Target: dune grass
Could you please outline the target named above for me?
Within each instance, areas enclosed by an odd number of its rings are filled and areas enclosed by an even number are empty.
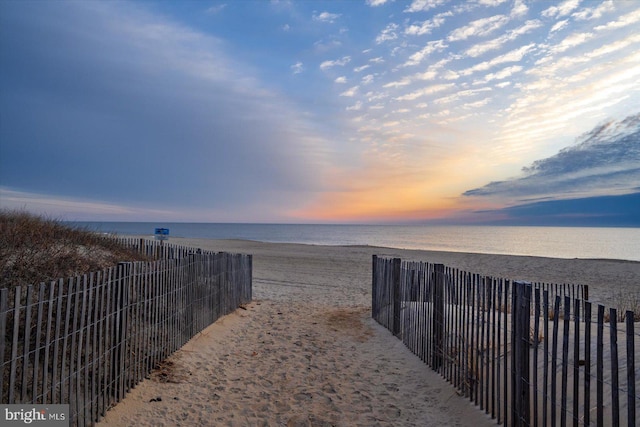
[[[29,284],[36,284],[66,277],[70,277],[104,269],[113,266],[122,261],[140,261],[149,259],[123,246],[108,236],[102,235],[83,228],[70,226],[57,220],[34,215],[27,212],[0,210],[0,288],[7,288]]]

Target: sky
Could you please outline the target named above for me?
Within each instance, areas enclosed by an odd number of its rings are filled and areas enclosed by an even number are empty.
[[[640,1],[415,0],[289,1],[0,1],[0,208],[26,210],[68,220],[305,223],[538,223],[640,225]]]

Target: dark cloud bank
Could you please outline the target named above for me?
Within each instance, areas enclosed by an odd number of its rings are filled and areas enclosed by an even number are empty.
[[[477,212],[485,214],[496,214],[500,218],[495,220],[481,221],[486,224],[497,225],[565,226],[604,226],[627,227],[640,227],[640,192],[631,194],[616,196],[602,196],[586,198],[538,202],[520,205],[493,211]]]
[[[531,166],[523,168],[523,175],[509,180],[490,183],[486,186],[464,192],[465,197],[508,198],[519,200],[521,204],[497,210],[476,212],[477,216],[484,218],[483,223],[511,225],[607,226],[640,226],[640,114],[634,114],[621,121],[609,121],[580,136],[575,145],[564,149],[554,156],[534,162]]]

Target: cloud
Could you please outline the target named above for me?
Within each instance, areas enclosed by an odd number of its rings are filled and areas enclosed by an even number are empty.
[[[412,83],[412,79],[408,77],[404,77],[404,78],[398,81],[395,81],[389,82],[383,85],[383,88],[396,88],[409,85]]]
[[[170,219],[176,213],[165,209],[155,209],[132,206],[128,206],[85,199],[77,199],[47,194],[41,194],[14,190],[4,187],[0,187],[0,200],[2,200],[2,208],[10,210],[25,210],[61,220],[73,220],[81,217],[85,220],[98,220],[116,217],[122,220],[130,220],[155,218],[156,219]]]
[[[350,62],[352,57],[348,56],[344,56],[343,58],[336,60],[332,60],[324,61],[320,64],[320,68],[323,70],[334,67],[335,66],[343,66]]]
[[[536,44],[529,44],[496,57],[490,60],[479,63],[469,68],[460,71],[460,75],[468,76],[479,71],[485,71],[497,65],[512,62],[518,62],[522,60],[524,56],[533,50]]]
[[[346,107],[346,110],[349,111],[358,111],[362,109],[363,105],[364,104],[360,101],[358,101],[352,106]]]
[[[487,105],[491,100],[491,98],[486,98],[481,100],[473,102],[463,104],[462,107],[464,109],[474,109],[483,107]]]
[[[414,24],[410,25],[405,28],[405,34],[410,35],[415,35],[419,36],[421,35],[430,34],[433,30],[438,28],[444,24],[446,20],[445,18],[454,14],[451,12],[445,12],[437,15],[431,19],[424,21],[419,25]]]
[[[512,30],[507,31],[505,34],[495,39],[473,45],[465,51],[465,54],[471,57],[477,57],[489,51],[500,49],[505,44],[516,39],[521,36],[526,34],[542,26],[542,22],[538,20],[529,20],[522,26]]]
[[[302,62],[298,62],[291,66],[292,73],[294,74],[298,74],[303,72],[304,70],[303,64]]]
[[[523,0],[516,0],[514,3],[513,7],[510,14],[510,17],[515,18],[523,17],[527,14],[529,9],[526,5]]]
[[[564,16],[568,15],[579,6],[581,0],[566,0],[557,6],[552,6],[548,8],[541,13],[543,17],[553,17],[560,18]]]
[[[585,43],[593,37],[594,33],[586,32],[588,33],[577,33],[569,35],[558,44],[552,47],[548,50],[553,54],[562,53],[569,49],[580,45]]]
[[[409,6],[403,11],[406,13],[425,12],[431,9],[439,6],[446,3],[449,0],[413,0],[410,6]]]
[[[335,39],[332,39],[328,40],[320,40],[316,41],[313,45],[316,52],[324,53],[332,49],[338,48],[342,46],[342,42],[339,40]]]
[[[431,54],[437,51],[442,51],[448,47],[443,40],[438,40],[434,41],[430,41],[419,51],[411,55],[407,61],[402,66],[412,66],[420,64],[424,60]]]
[[[333,81],[336,83],[343,84],[347,83],[347,80],[345,76],[340,76]]]
[[[565,199],[566,200],[548,200],[522,204],[492,211],[475,211],[472,216],[479,216],[481,220],[472,222],[479,223],[497,225],[558,226],[609,227],[640,227],[640,193],[632,193],[632,194]]]
[[[553,25],[549,32],[550,34],[555,32],[559,31],[564,28],[568,25],[569,20],[561,20],[563,21],[559,21]]]
[[[63,2],[29,3],[19,2],[3,5],[3,34],[13,34],[0,51],[3,70],[0,102],[2,153],[0,157],[0,181],[9,190],[81,200],[100,200],[103,204],[119,206],[177,206],[203,212],[201,220],[215,220],[215,212],[227,211],[226,217],[257,209],[272,219],[307,197],[307,189],[319,188],[326,142],[286,98],[266,89],[249,67],[230,58],[222,41],[153,14],[134,3]]]
[[[484,77],[484,82],[488,82],[494,80],[500,80],[511,77],[513,75],[523,70],[523,66],[510,66],[512,67],[507,67],[498,72],[489,74]]]
[[[375,40],[378,45],[386,41],[394,40],[398,38],[397,31],[399,27],[396,23],[389,23],[381,32],[376,38]]]
[[[471,37],[480,37],[485,36],[497,30],[509,22],[509,18],[503,15],[494,16],[473,21],[469,25],[455,29],[451,32],[447,38],[447,41],[451,42],[465,40]]]
[[[625,15],[614,21],[610,21],[609,23],[595,27],[594,30],[599,31],[611,30],[613,29],[622,28],[640,22],[640,9],[639,9]]]
[[[479,5],[490,7],[494,7],[506,2],[507,0],[476,0]]]
[[[436,85],[426,87],[418,90],[395,98],[398,101],[409,101],[414,100],[421,97],[434,94],[438,92],[444,91],[448,89],[454,88],[456,86],[453,84],[442,84]]]
[[[637,191],[640,176],[640,113],[628,117],[621,121],[609,121],[578,137],[576,145],[565,148],[553,156],[533,162],[529,167],[523,168],[523,175],[509,180],[489,183],[483,187],[465,191],[464,196],[496,197],[501,198],[537,198],[546,197],[556,199],[612,194],[624,194]]]
[[[454,102],[459,100],[463,98],[474,96],[480,93],[485,92],[491,91],[492,89],[488,87],[483,87],[485,88],[466,90],[461,90],[456,92],[451,95],[437,99],[433,102],[438,104]]]
[[[217,14],[224,10],[225,9],[227,5],[225,4],[219,4],[209,7],[206,11],[206,13],[211,14]]]
[[[543,77],[551,75],[557,75],[560,71],[572,68],[577,64],[585,64],[591,61],[627,48],[632,45],[640,42],[640,36],[635,34],[607,44],[602,45],[591,51],[585,52],[580,52],[578,55],[572,56],[565,55],[553,62],[551,56],[547,56],[536,62],[536,68],[530,70],[529,73]],[[586,75],[589,75],[596,67],[585,69]],[[573,79],[584,73],[573,73]],[[555,47],[549,47],[549,51],[556,51]]]
[[[325,12],[318,13],[320,14],[314,13],[311,18],[315,21],[329,23],[334,23],[341,15],[342,14],[338,14],[330,13],[325,11]]]
[[[577,20],[589,20],[601,18],[605,14],[614,10],[615,8],[613,0],[607,0],[602,3],[596,7],[590,8],[585,8],[571,15]]]
[[[350,97],[354,97],[357,92],[359,88],[359,86],[354,86],[339,94],[341,95],[339,96]]]
[[[374,79],[374,75],[370,74],[365,76],[364,76],[361,81],[361,82],[363,85],[367,85],[373,83]]]
[[[368,6],[375,7],[381,6],[390,1],[395,1],[393,0],[366,0],[366,3]]]

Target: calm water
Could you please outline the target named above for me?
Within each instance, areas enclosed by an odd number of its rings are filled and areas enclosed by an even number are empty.
[[[553,257],[560,258],[602,258],[640,261],[640,228],[531,227],[467,226],[338,225],[233,224],[197,223],[90,222],[74,223],[101,232],[113,232],[123,235],[145,235],[152,236],[156,227],[170,228],[170,237],[232,239],[330,245],[365,245],[412,249],[418,249]]]

